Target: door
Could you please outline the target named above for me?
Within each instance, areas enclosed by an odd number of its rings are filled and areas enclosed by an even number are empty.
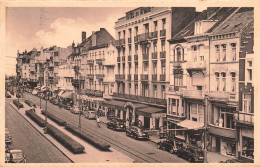
[[[144,117],[144,127],[145,129],[149,129],[150,127],[150,118],[148,117]]]
[[[220,152],[220,137],[216,137],[216,152]]]

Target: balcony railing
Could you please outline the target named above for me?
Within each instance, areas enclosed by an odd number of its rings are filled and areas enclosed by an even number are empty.
[[[204,99],[204,91],[200,90],[183,90],[183,97],[187,98],[198,99]]]
[[[157,59],[157,52],[153,52],[155,53],[152,53],[152,59]]]
[[[177,113],[167,113],[166,117],[168,121],[169,120],[173,119],[174,121],[179,120],[177,121],[182,121],[186,119],[186,116],[184,115],[179,115],[181,114],[177,115]]]
[[[164,30],[160,30],[160,37],[162,37],[166,36],[166,29],[162,29]]]
[[[102,64],[103,60],[104,61],[106,60],[103,58],[98,58],[100,59],[96,59],[96,63],[98,64]]]
[[[122,56],[122,62],[125,62],[125,56]]]
[[[225,101],[229,100],[229,93],[227,92],[214,91],[210,91],[208,96],[209,96],[210,99],[220,100],[221,101]]]
[[[240,112],[236,112],[234,115],[237,125],[238,123],[241,124],[250,125],[254,125],[254,113],[248,113]]]
[[[149,60],[149,55],[147,54],[143,54],[143,59],[144,61]]]
[[[86,80],[85,79],[85,77],[83,76],[79,76],[79,79],[82,81]]]
[[[175,91],[173,92],[177,91],[181,91],[187,89],[187,86],[178,86],[170,85],[169,87],[169,91]]]
[[[152,74],[152,81],[157,81],[157,74]]]
[[[132,56],[130,54],[128,57],[128,61],[131,62]]]
[[[206,69],[206,61],[192,61],[194,62],[188,61],[190,62],[186,62],[186,69],[191,70],[199,70]]]
[[[139,96],[126,94],[114,93],[113,94],[114,97],[126,99],[131,100],[142,102],[155,104],[162,105],[166,106],[167,102],[166,103],[166,99],[164,99],[149,97]]]
[[[162,51],[161,53],[160,51],[160,57],[161,59],[165,59],[166,57],[166,51]]]
[[[138,42],[144,42],[150,39],[152,39],[152,34],[148,32],[149,33],[145,33],[138,35]]]
[[[117,62],[120,62],[120,57],[117,57]]]
[[[144,81],[148,81],[148,74],[141,74],[141,80]]]
[[[94,60],[87,60],[87,64],[92,65],[94,62]]]
[[[131,82],[131,74],[128,74],[127,78],[128,82]]]
[[[89,79],[93,79],[94,78],[94,74],[87,74],[86,78]]]
[[[130,37],[129,39],[128,37],[128,43],[130,44],[132,42]]]
[[[138,74],[134,74],[134,80],[137,81],[138,81]]]
[[[156,32],[152,32],[152,38],[158,38],[158,31],[154,31]]]
[[[182,66],[182,62],[180,61],[173,61],[172,64],[174,68],[181,68]]]
[[[219,136],[222,136],[227,138],[231,138],[235,139],[236,137],[235,129],[221,127],[210,124],[209,123],[208,128],[209,133]]]
[[[134,55],[134,61],[137,62],[138,62],[138,55]]]
[[[72,86],[77,87],[79,87],[79,80],[77,79],[72,79]]]
[[[134,41],[135,43],[138,42],[138,35],[134,36]]]
[[[125,38],[117,40],[115,40],[115,46],[120,46],[125,45]]]
[[[99,79],[103,79],[104,78],[104,74],[96,74],[96,78]]]
[[[115,77],[116,80],[124,80],[125,79],[125,75],[123,74],[116,74]]]
[[[165,81],[166,79],[166,75],[164,74],[160,74],[160,81]]]

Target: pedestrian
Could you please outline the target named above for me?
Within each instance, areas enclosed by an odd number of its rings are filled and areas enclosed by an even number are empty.
[[[218,123],[219,121],[219,127],[223,127],[223,120],[221,116],[220,115],[219,119]]]
[[[100,128],[100,123],[99,125],[100,121],[99,117],[98,115],[96,119],[97,123],[97,127]]]
[[[129,127],[129,124],[130,122],[128,118],[126,120],[126,127]]]

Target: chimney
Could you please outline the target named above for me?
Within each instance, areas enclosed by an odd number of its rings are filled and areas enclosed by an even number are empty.
[[[85,39],[86,41],[86,32],[84,31],[82,31],[82,43]]]

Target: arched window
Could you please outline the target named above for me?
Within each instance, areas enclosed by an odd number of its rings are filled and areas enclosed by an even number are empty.
[[[176,50],[176,57],[178,62],[181,61],[182,61],[182,57],[181,48],[179,46]]]
[[[219,73],[217,72],[215,73],[216,81],[216,91],[219,91],[220,89],[219,75]]]

